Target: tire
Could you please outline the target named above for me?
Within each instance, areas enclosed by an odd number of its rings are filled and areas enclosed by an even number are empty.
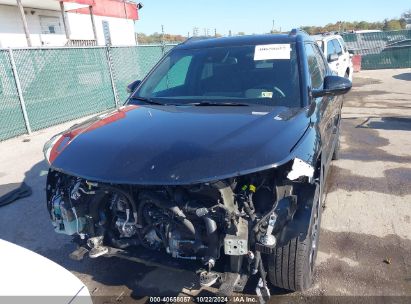
[[[313,208],[312,215],[306,237],[303,239],[299,237],[292,239],[285,245],[281,247],[276,247],[275,252],[268,256],[268,278],[272,285],[284,289],[292,291],[302,291],[306,290],[312,286],[315,262],[317,254],[321,217],[322,193],[322,185],[321,183],[319,198]],[[322,182],[322,173],[321,180]]]

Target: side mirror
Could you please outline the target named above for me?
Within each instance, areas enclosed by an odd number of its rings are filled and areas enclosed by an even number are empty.
[[[312,94],[314,98],[328,95],[329,96],[333,96],[345,94],[350,90],[352,86],[352,82],[348,79],[344,77],[336,76],[326,76],[324,80],[323,90],[313,90]]]
[[[333,62],[338,60],[339,57],[338,54],[334,53],[327,56],[329,57],[327,59],[329,63]]]
[[[138,80],[134,81],[127,86],[127,92],[131,94],[139,85],[141,82],[141,80]]]

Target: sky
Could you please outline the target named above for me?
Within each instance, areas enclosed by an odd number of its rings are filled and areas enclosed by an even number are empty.
[[[136,32],[142,32],[148,34],[161,31],[162,24],[166,33],[186,35],[193,32],[193,27],[199,27],[200,35],[204,35],[204,28],[210,29],[210,33],[214,34],[214,30],[223,35],[227,35],[230,29],[233,33],[244,32],[248,34],[269,32],[272,28],[274,19],[274,27],[278,30],[287,31],[293,28],[305,25],[317,25],[322,26],[328,23],[334,23],[340,20],[345,21],[381,21],[387,18],[399,18],[404,11],[411,9],[411,0],[345,0],[339,1],[311,0],[307,1],[303,0],[247,0],[139,0],[144,6],[139,13],[140,20],[136,21]]]

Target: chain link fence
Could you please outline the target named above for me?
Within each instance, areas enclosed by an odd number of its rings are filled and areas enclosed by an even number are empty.
[[[112,56],[114,81],[115,85],[118,90],[119,100],[124,101],[128,95],[126,89],[127,85],[136,80],[142,80],[145,76],[166,52],[171,49],[175,45],[146,45],[148,46],[128,47],[111,47],[110,52]]]
[[[9,52],[0,50],[0,140],[12,137],[26,133],[27,131],[24,120],[24,118],[17,89],[12,65],[10,59]]]
[[[394,31],[378,32],[343,34],[343,38],[350,52],[356,55],[362,55],[362,69],[374,69],[397,68],[407,68],[411,67],[411,30],[401,30],[399,31]]]
[[[175,45],[157,45],[151,46],[117,47],[49,48],[0,49],[0,141],[88,115],[104,111],[124,102],[127,97],[126,86],[134,80],[143,78],[167,51]]]

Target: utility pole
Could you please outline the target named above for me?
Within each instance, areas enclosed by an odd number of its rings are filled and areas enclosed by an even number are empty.
[[[98,45],[98,39],[94,15],[93,8],[90,4],[89,9],[89,10],[92,26],[92,27],[94,38],[96,45]],[[111,38],[109,44],[111,45]],[[108,36],[109,37],[110,37],[109,33]]]
[[[199,36],[199,28],[198,27],[194,27],[193,30],[193,36],[195,37]]]
[[[15,0],[17,1],[17,5],[19,9],[21,18],[23,23],[23,26],[27,42],[29,48],[30,47],[32,46],[30,35],[28,28],[27,21],[25,17],[25,14],[24,9],[22,5],[21,0]]]

